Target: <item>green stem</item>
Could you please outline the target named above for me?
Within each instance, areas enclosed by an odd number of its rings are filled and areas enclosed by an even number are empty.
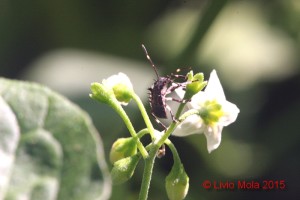
[[[140,98],[134,93],[133,92],[132,97],[135,101],[137,104],[139,108],[145,123],[148,129],[152,139],[154,138],[154,129],[149,117],[143,104]]]
[[[180,116],[179,121],[180,122],[184,121],[188,116],[196,114],[199,114],[199,110],[194,109],[190,109],[192,110],[189,110]]]
[[[162,137],[163,138],[160,138],[156,144],[152,144],[150,148],[149,155],[145,160],[145,164],[142,183],[139,198],[139,200],[146,200],[148,196],[148,192],[149,190],[152,173],[155,159],[156,158],[156,154],[160,146],[166,141],[168,141],[167,139],[176,127],[177,123],[176,122],[172,122],[170,126]],[[179,107],[175,116],[177,118],[179,118],[180,114],[182,111],[186,103],[182,103]],[[177,157],[179,160],[179,156],[174,146],[174,148],[177,154]]]
[[[173,121],[167,130],[161,138],[156,143],[159,147],[165,143],[165,142],[175,129],[177,125],[177,123]],[[176,113],[175,118],[178,119],[183,109],[186,104],[187,103],[181,103],[179,106],[179,107]]]
[[[139,196],[139,200],[147,200],[148,196],[148,193],[150,185],[153,169],[154,164],[155,162],[156,154],[158,150],[159,147],[154,145],[151,149],[149,153],[149,156],[144,160],[145,162],[144,170],[143,174],[143,178],[140,192]]]
[[[149,132],[148,128],[145,128],[141,130],[137,133],[138,137],[138,138],[142,138],[145,134],[149,133]],[[146,147],[146,149],[147,149],[147,148]]]
[[[168,139],[165,141],[165,145],[166,143],[172,152],[174,163],[174,165],[178,165],[178,167],[181,163],[181,161],[178,153],[173,143]]]
[[[117,112],[124,122],[131,135],[136,141],[137,142],[137,146],[142,155],[144,159],[148,157],[148,153],[143,145],[140,141],[138,136],[129,118],[126,113],[122,107],[118,102],[112,101],[111,101],[109,105]]]

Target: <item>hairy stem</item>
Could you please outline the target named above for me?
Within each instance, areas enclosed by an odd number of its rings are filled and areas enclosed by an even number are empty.
[[[181,161],[178,153],[173,143],[168,139],[165,141],[165,144],[167,144],[171,151],[173,155],[174,165],[178,165],[178,167],[181,163]]]
[[[167,130],[161,138],[156,143],[159,147],[165,143],[165,142],[175,129],[178,124],[178,123],[173,121]],[[187,103],[181,103],[179,106],[179,107],[176,113],[175,118],[178,119],[183,109],[186,104]]]
[[[134,93],[132,96],[132,97],[135,101],[137,104],[139,108],[145,123],[148,129],[152,139],[154,138],[154,130],[153,126],[151,122],[144,106],[140,98]]]
[[[153,167],[155,162],[156,154],[158,150],[159,147],[153,145],[149,153],[149,155],[144,161],[145,165],[144,167],[143,178],[140,192],[139,196],[139,200],[147,200],[148,196],[148,192],[150,187],[151,177],[152,177]]]
[[[137,134],[128,116],[122,107],[118,102],[111,102],[110,105],[113,109],[117,112],[124,122],[132,137],[136,140],[137,144],[137,146],[141,154],[144,159],[148,157],[148,153],[142,143],[141,143]]]

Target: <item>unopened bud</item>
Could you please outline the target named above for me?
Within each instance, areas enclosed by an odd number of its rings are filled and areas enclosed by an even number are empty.
[[[186,173],[182,164],[180,162],[180,165],[176,165],[174,164],[169,174],[166,178],[166,189],[168,197],[171,200],[180,200],[184,199],[188,191],[189,187],[189,178]]]
[[[102,81],[103,85],[104,85],[110,88],[113,92],[115,97],[118,101],[120,103],[123,105],[127,105],[132,98],[132,94],[134,93],[132,84],[130,80],[126,74],[120,72],[116,75],[113,75],[109,77],[109,78]]]
[[[132,138],[131,137],[129,138],[120,138],[116,140],[112,146],[110,153],[110,161],[112,164],[121,159],[127,157],[131,156],[137,153],[137,145],[136,141]]]
[[[114,93],[116,98],[121,104],[126,105],[129,103],[132,98],[132,94],[133,92],[132,88],[131,88],[124,84],[120,83],[121,84],[118,84],[113,87],[113,91]]]
[[[116,75],[113,75],[107,78],[102,80],[102,84],[96,82],[91,84],[91,88],[92,94],[90,94],[90,97],[102,103],[110,104],[113,100],[123,105],[127,105],[132,98],[132,94],[134,94],[133,87],[128,76],[121,72]]]
[[[96,82],[91,84],[91,88],[90,88],[92,93],[89,96],[93,99],[98,101],[102,103],[109,104],[109,103],[111,100],[111,99],[115,98],[114,95],[113,91],[108,88],[102,84]]]
[[[112,178],[113,184],[120,184],[125,182],[131,178],[133,174],[137,164],[140,158],[140,156],[136,155],[133,156],[124,158],[114,163],[114,166],[111,172],[111,176]]]
[[[191,99],[192,97],[193,96],[203,89],[207,84],[207,83],[208,82],[204,81],[204,77],[203,73],[198,73],[194,75],[193,76],[193,71],[190,71],[187,75],[188,79],[188,83],[189,82],[186,87],[186,92],[184,98],[185,99]]]

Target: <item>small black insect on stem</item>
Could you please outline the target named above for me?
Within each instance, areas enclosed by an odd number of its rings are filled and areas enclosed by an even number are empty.
[[[175,118],[171,109],[166,103],[166,101],[171,100],[178,102],[183,102],[183,100],[179,100],[171,97],[165,97],[179,87],[183,87],[186,85],[183,83],[175,83],[173,79],[170,77],[179,78],[186,78],[185,76],[181,75],[173,75],[164,77],[160,77],[158,74],[157,68],[156,68],[147,51],[144,45],[142,43],[142,47],[148,60],[150,63],[156,74],[157,78],[155,81],[149,89],[150,93],[149,94],[149,101],[151,109],[151,113],[152,115],[155,119],[157,123],[161,125],[166,130],[166,126],[162,123],[160,122],[158,118],[167,118],[167,109],[170,113],[171,117],[173,121],[177,121]]]

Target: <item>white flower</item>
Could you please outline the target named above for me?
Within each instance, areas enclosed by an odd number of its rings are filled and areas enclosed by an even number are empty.
[[[201,91],[192,97],[191,102],[188,103],[188,107],[192,109],[196,109],[198,112],[198,114],[191,115],[186,118],[182,123],[180,123],[173,133],[173,135],[178,136],[185,136],[193,134],[199,134],[203,133],[206,137],[207,141],[207,148],[209,153],[214,150],[220,145],[221,139],[221,134],[223,127],[228,125],[232,123],[236,120],[239,110],[236,105],[226,100],[223,89],[220,82],[215,70],[213,70],[210,75],[209,80],[204,92]],[[184,91],[179,89],[175,90],[179,96],[182,97],[184,96]]]
[[[123,105],[127,105],[131,99],[132,98],[133,88],[132,84],[130,80],[126,74],[120,72],[116,75],[113,75],[108,78],[103,80],[102,83],[104,86],[112,90],[117,100]]]

